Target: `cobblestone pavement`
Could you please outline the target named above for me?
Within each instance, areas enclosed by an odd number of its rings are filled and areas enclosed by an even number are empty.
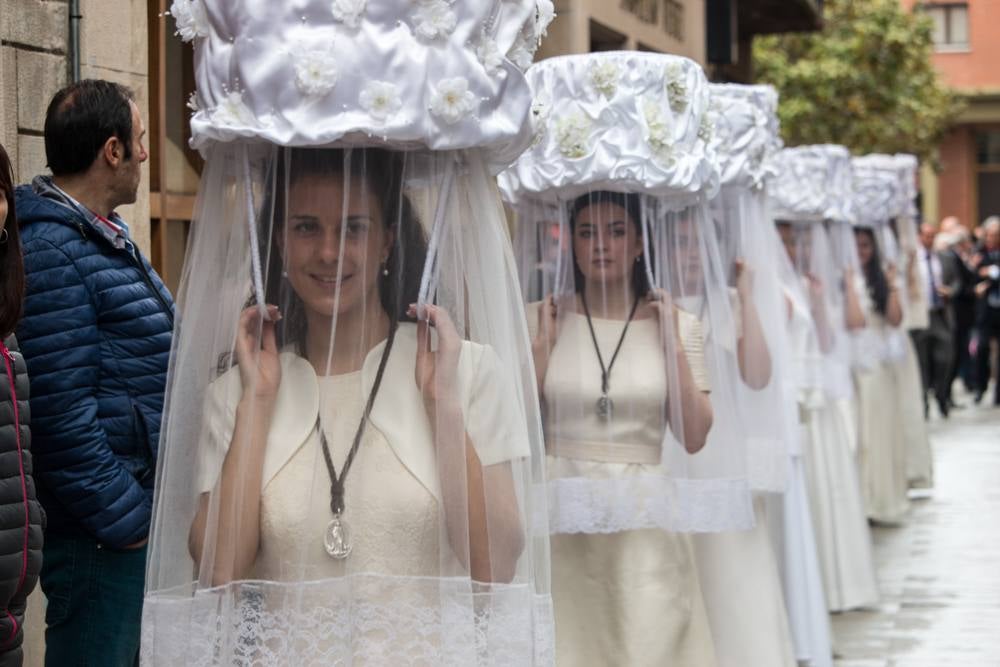
[[[953,412],[950,420],[935,419],[930,426],[935,458],[935,487],[926,498],[914,501],[908,525],[898,528],[874,528],[873,537],[883,601],[877,609],[834,615],[833,624],[838,667],[1000,667],[1000,407],[972,407],[970,397],[962,396],[969,408]]]

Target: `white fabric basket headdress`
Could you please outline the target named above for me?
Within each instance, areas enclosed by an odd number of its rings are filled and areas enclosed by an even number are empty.
[[[885,224],[907,209],[906,196],[902,190],[899,166],[894,156],[883,154],[870,154],[865,156],[855,157],[851,159],[853,189],[854,225],[864,227],[873,227]]]
[[[849,151],[844,146],[832,145],[812,145],[781,149],[774,156],[773,166],[776,175],[768,190],[773,216],[778,220],[851,222],[854,218],[852,207],[852,175]]]
[[[637,192],[684,201],[713,195],[719,185],[718,169],[705,139],[710,136],[709,93],[704,73],[696,63],[681,57],[635,52],[609,52],[547,59],[529,68],[528,77],[534,97],[532,108],[534,143],[499,180],[505,195],[511,202],[524,196],[569,198],[575,193],[599,190]]]
[[[436,150],[485,148],[489,163],[499,170],[522,151],[528,138],[526,119],[529,93],[521,69],[527,67],[554,14],[551,0],[506,0],[502,2],[439,0],[372,2],[365,0],[308,0],[298,3],[220,0],[174,0],[171,10],[181,37],[195,42],[196,110],[191,120],[193,147],[202,149],[214,141],[255,138],[286,146],[360,145],[387,144],[397,147],[424,147]]]

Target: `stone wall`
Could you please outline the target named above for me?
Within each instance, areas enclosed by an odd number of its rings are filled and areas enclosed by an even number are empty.
[[[0,140],[10,155],[18,182],[27,182],[35,175],[46,171],[42,133],[46,108],[53,94],[69,81],[69,0],[0,0]],[[104,78],[126,84],[135,91],[138,104],[144,118],[148,118],[148,52],[147,5],[145,0],[81,0],[81,76],[85,78]],[[135,206],[121,207],[120,212],[130,225],[134,237],[147,255],[149,250],[149,189],[147,168]]]

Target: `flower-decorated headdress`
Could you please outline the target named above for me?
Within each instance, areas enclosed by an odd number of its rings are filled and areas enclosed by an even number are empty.
[[[535,136],[533,144],[501,178],[501,186],[511,200],[526,194],[567,197],[577,193],[599,189],[687,197],[713,194],[718,186],[718,171],[707,141],[710,135],[708,84],[699,65],[683,57],[636,52],[609,52],[551,58],[534,65],[526,72],[534,98],[532,112]]]
[[[852,202],[852,176],[850,154],[844,146],[824,144],[786,148],[774,154],[772,165],[776,175],[769,185],[768,193],[774,218],[779,220],[851,222],[854,218]]]
[[[853,202],[855,213],[855,225],[865,227],[870,227],[886,223],[907,208],[902,190],[899,168],[894,156],[882,154],[871,154],[851,159],[853,177]]]
[[[502,2],[443,0],[399,0],[375,3],[364,0],[304,0],[295,3],[236,0],[174,0],[171,11],[181,38],[195,41],[196,110],[191,120],[193,146],[202,149],[215,142],[240,138],[259,139],[286,146],[383,145],[441,150],[483,147],[497,168],[514,159],[530,138],[527,114],[529,92],[520,68],[528,66],[553,14],[552,0],[506,0]]]
[[[710,84],[711,101],[709,111],[713,129],[711,144],[719,163],[722,186],[733,185],[758,189],[763,186],[765,178],[770,175],[769,159],[773,153],[781,148],[777,110],[777,93],[773,87],[761,85],[748,86],[736,84]]]

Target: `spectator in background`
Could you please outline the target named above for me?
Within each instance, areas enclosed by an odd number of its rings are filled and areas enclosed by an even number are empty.
[[[928,411],[927,391],[932,390],[942,416],[947,417],[950,410],[950,386],[954,356],[953,327],[954,323],[951,302],[955,289],[946,279],[942,258],[934,248],[937,232],[933,225],[926,223],[920,226],[920,247],[917,251],[917,261],[921,277],[926,283],[929,302],[929,313],[928,328],[911,331],[921,369],[923,384],[924,413],[926,418]]]
[[[976,275],[980,282],[975,286],[975,292],[979,301],[977,320],[978,338],[976,366],[977,372],[976,403],[980,401],[987,390],[991,374],[991,341],[996,340],[1000,345],[1000,218],[994,216],[989,218],[981,225],[983,234],[983,249],[974,268]],[[994,377],[994,392],[993,405],[1000,405],[1000,377]]]
[[[0,145],[0,667],[14,667],[23,664],[23,625],[28,595],[35,586],[41,564],[44,515],[36,497],[32,470],[30,420],[28,405],[28,379],[23,358],[19,353],[16,339],[12,334],[22,311],[24,278],[20,239],[15,213],[12,167],[5,149]]]
[[[949,404],[956,407],[950,393],[955,380],[960,377],[967,391],[971,392],[975,391],[974,372],[974,364],[970,357],[969,350],[970,340],[976,319],[976,299],[974,291],[976,279],[971,267],[974,251],[969,232],[964,226],[958,225],[946,234],[942,233],[936,246],[942,263],[942,279],[950,292],[949,303],[953,326],[953,362],[948,381],[949,395]]]
[[[37,176],[30,186],[16,188],[27,280],[24,316],[17,330],[32,381],[31,407],[39,497],[48,515],[41,580],[46,599],[46,665],[70,665],[131,666],[137,663],[146,553],[164,389],[173,322],[172,297],[130,237],[127,225],[114,209],[135,202],[143,163],[147,158],[143,124],[131,91],[115,83],[85,79],[58,92],[48,107],[44,131],[46,157],[53,176]]]

